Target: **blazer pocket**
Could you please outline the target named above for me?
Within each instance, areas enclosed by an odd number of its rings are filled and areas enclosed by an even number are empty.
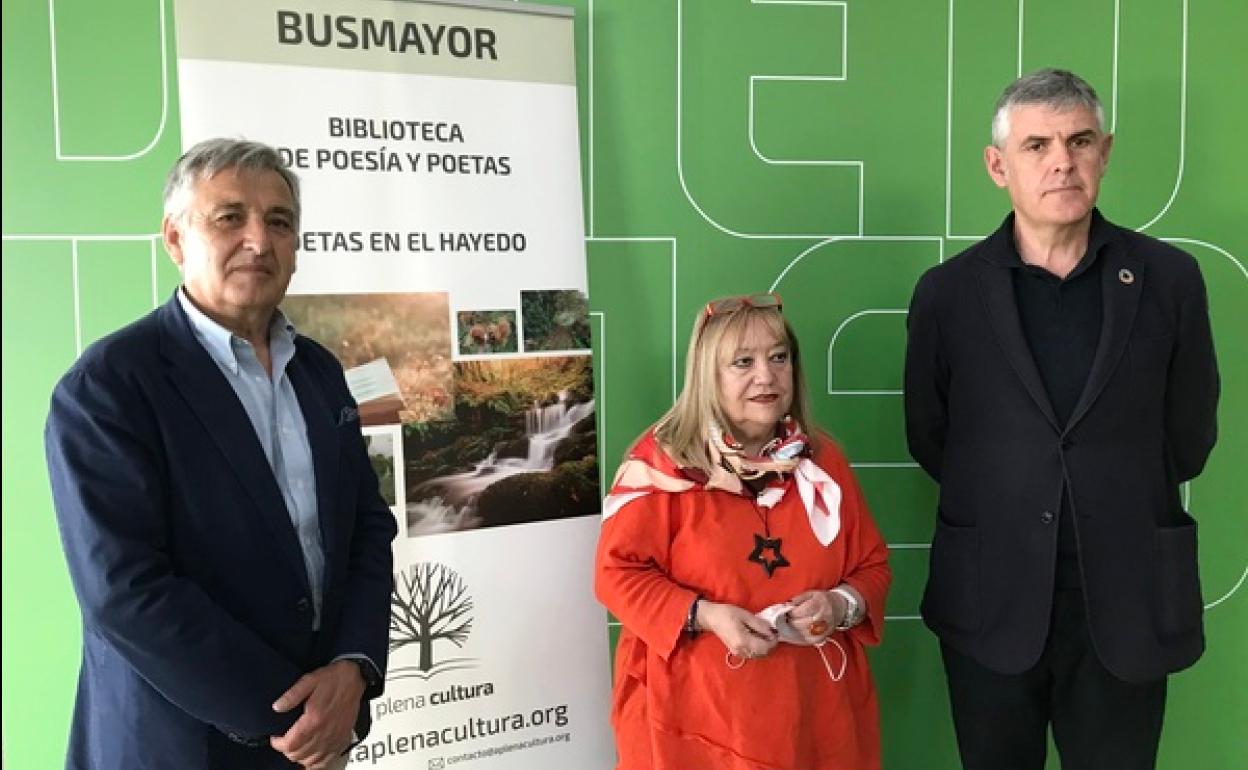
[[[953,526],[938,517],[931,549],[929,577],[923,603],[924,616],[936,624],[967,632],[978,631],[981,622],[980,604],[979,540],[977,526]]]
[[[1199,578],[1197,524],[1193,520],[1189,524],[1173,527],[1160,527],[1155,530],[1156,566],[1155,574],[1157,582],[1154,614],[1158,633],[1163,637],[1177,637],[1198,630],[1202,622],[1203,606]]]

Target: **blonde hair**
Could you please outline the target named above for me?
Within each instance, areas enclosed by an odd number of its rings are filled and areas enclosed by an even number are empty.
[[[712,472],[713,465],[707,446],[709,425],[714,422],[727,429],[730,425],[719,402],[719,367],[728,362],[755,321],[760,322],[776,339],[785,343],[789,349],[792,377],[792,401],[789,414],[813,440],[814,433],[809,418],[809,401],[796,338],[791,326],[776,307],[759,308],[747,306],[733,312],[708,316],[700,309],[694,324],[687,353],[684,385],[673,406],[654,424],[655,439],[679,465]]]

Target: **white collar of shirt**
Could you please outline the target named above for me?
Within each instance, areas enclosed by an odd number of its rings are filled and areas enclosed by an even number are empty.
[[[188,319],[197,338],[213,359],[222,367],[234,374],[238,374],[239,364],[234,347],[234,341],[247,342],[219,324],[200,310],[190,299],[183,287],[179,287],[176,296]],[[269,338],[271,342],[290,348],[292,353],[297,330],[280,309],[275,309],[269,328]]]

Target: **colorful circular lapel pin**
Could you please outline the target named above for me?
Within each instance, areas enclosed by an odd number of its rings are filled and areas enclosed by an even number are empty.
[[[1118,275],[1119,280],[1124,284],[1127,285],[1134,283],[1135,277],[1131,270],[1124,268],[1119,270]]]

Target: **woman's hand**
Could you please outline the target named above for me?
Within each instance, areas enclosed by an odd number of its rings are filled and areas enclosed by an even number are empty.
[[[717,636],[732,655],[742,659],[761,658],[771,652],[778,642],[778,636],[767,623],[752,613],[734,605],[703,601],[698,604],[696,625],[699,630],[709,631]]]
[[[789,618],[793,627],[800,632],[805,640],[811,644],[818,644],[828,637],[844,620],[848,611],[848,602],[839,594],[825,590],[814,590],[803,592],[790,600],[794,607],[789,613]]]

